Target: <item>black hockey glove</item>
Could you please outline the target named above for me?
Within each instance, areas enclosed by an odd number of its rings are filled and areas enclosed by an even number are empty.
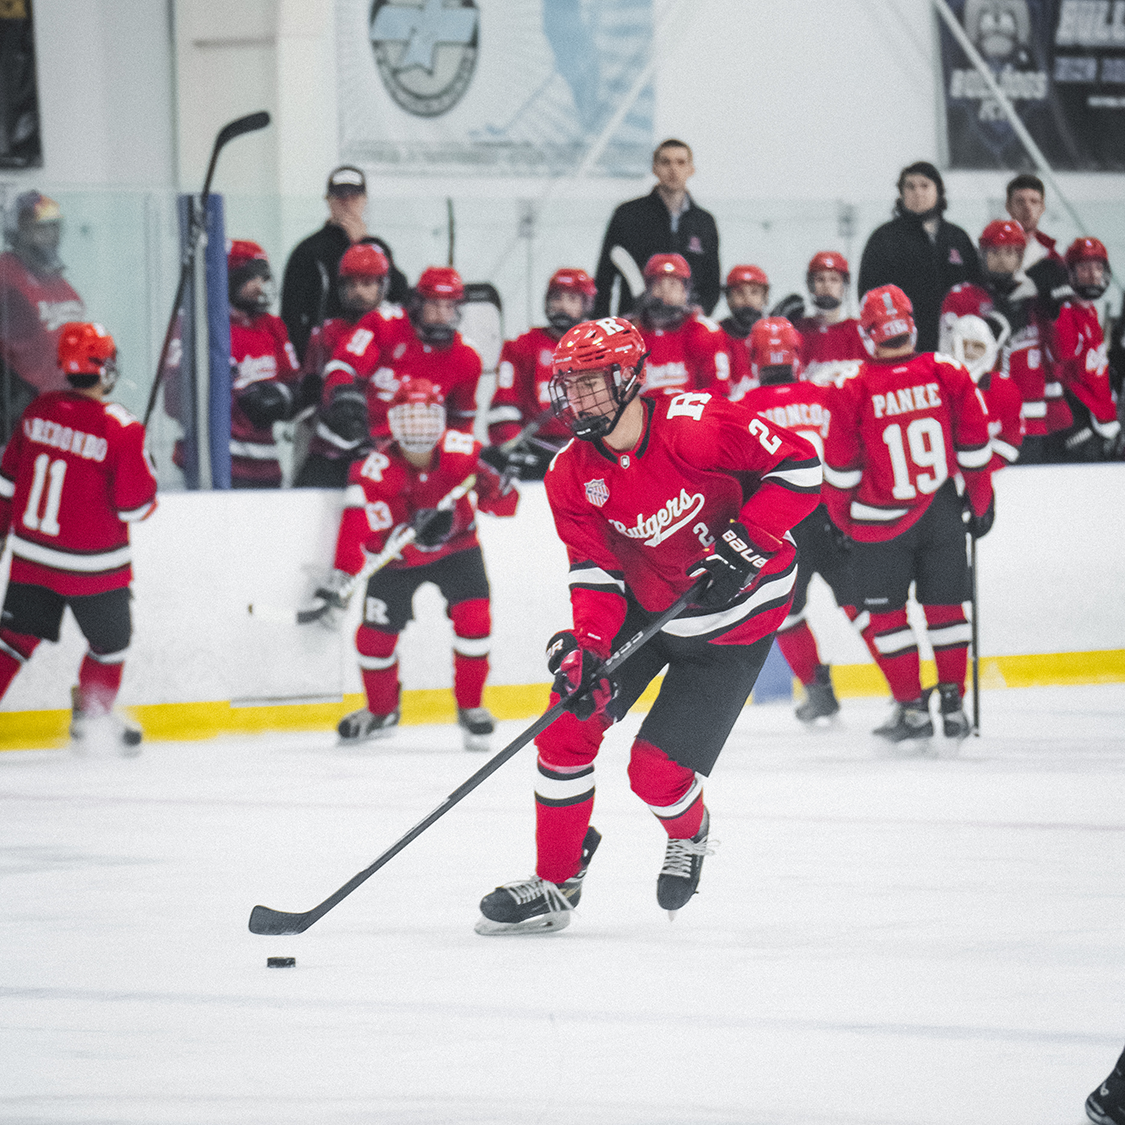
[[[805,299],[800,294],[792,293],[785,296],[773,306],[769,313],[769,317],[783,317],[791,322],[795,321],[804,317],[806,312]]]
[[[738,522],[732,522],[716,540],[711,554],[692,567],[688,575],[694,579],[707,575],[711,579],[697,599],[697,604],[705,608],[716,610],[726,607],[753,581],[776,551],[767,551],[757,548],[745,526]]]
[[[595,716],[604,712],[619,690],[613,675],[606,673],[602,659],[592,650],[582,648],[573,632],[566,630],[556,633],[547,645],[548,670],[554,677],[553,690],[580,722]]]
[[[535,474],[539,467],[540,459],[533,450],[524,445],[519,445],[505,454],[501,446],[488,446],[483,449],[480,456],[483,461],[498,472],[503,477],[520,480],[536,479]]]
[[[966,496],[963,517],[966,527],[970,535],[975,540],[984,537],[992,528],[995,516],[995,495],[993,495],[988,508],[984,514],[980,516],[975,515]]]
[[[454,513],[452,509],[427,508],[416,511],[411,519],[410,525],[415,531],[414,545],[422,549],[435,549],[445,542],[452,530]]]
[[[293,397],[289,388],[283,384],[272,381],[260,381],[251,384],[237,395],[237,404],[251,424],[258,429],[267,429],[273,422],[285,420],[291,416]]]
[[[325,425],[347,445],[356,446],[369,436],[369,425],[366,396],[360,388],[350,385],[342,385],[334,389],[330,401],[321,414]]]

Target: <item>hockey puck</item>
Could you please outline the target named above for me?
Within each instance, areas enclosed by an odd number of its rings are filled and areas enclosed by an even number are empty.
[[[272,968],[280,968],[295,967],[296,963],[295,957],[267,957],[267,967]]]

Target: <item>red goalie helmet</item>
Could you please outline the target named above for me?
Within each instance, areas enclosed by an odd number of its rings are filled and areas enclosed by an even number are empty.
[[[751,330],[748,341],[749,358],[753,375],[759,378],[762,367],[792,366],[794,378],[798,375],[801,367],[800,353],[802,338],[790,321],[783,317],[769,317],[758,320]]]
[[[387,411],[388,424],[393,438],[405,452],[428,453],[441,440],[446,428],[444,398],[439,389],[428,379],[404,377],[392,398]]]
[[[117,378],[116,359],[117,351],[114,339],[100,324],[89,322],[67,322],[61,329],[58,342],[58,366],[71,384],[80,388],[89,388],[99,383],[107,393],[113,387]]]
[[[390,271],[389,260],[378,246],[368,243],[358,243],[349,247],[342,256],[338,269],[338,277],[386,277]]]
[[[1013,219],[994,220],[985,227],[980,236],[979,243],[982,248],[995,248],[1005,246],[1020,248],[1026,247],[1027,241],[1026,233],[1021,225]]]
[[[869,291],[864,297],[860,315],[860,329],[874,347],[901,336],[916,337],[916,329],[912,314],[912,303],[905,293],[896,285],[885,285]]]

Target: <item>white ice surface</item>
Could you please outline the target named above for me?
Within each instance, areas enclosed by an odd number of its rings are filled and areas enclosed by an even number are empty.
[[[706,861],[700,893],[670,924],[653,895],[663,849],[661,828],[628,791],[623,762],[633,720],[611,733],[600,759],[594,822],[604,834],[572,926],[558,935],[485,939],[472,933],[480,895],[532,870],[532,749],[524,751],[301,937],[257,938],[246,929],[253,904],[307,911],[370,862],[480,766],[451,727],[413,727],[362,750],[337,747],[331,733],[150,744],[138,760],[80,759],[58,751],[0,753],[0,1122],[148,1125],[436,1123],[515,1125],[993,1125],[1081,1125],[1083,1098],[1111,1068],[1125,1039],[1125,686],[996,691],[985,696],[984,737],[917,756],[877,748],[868,732],[885,714],[881,701],[845,700],[841,724],[811,733],[798,727],[787,704],[747,708],[706,789],[718,854]],[[296,969],[266,969],[270,955],[296,956]],[[495,747],[524,727],[503,723]]]

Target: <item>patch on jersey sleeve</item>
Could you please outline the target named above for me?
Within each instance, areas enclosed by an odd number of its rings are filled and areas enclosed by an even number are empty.
[[[590,503],[599,508],[605,504],[609,498],[609,492],[604,478],[591,481],[587,481],[584,485],[587,499]]]

